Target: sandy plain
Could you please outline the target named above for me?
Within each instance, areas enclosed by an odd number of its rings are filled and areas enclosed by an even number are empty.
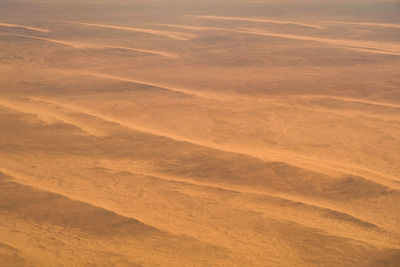
[[[0,0],[0,266],[400,266],[400,4],[395,1],[243,1],[157,1],[121,0],[113,1]]]

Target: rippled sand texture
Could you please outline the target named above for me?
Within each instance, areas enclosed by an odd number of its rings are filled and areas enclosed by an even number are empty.
[[[396,1],[337,1],[175,0],[171,1],[141,0],[6,0],[0,2],[0,266],[380,266],[400,266],[400,4]]]

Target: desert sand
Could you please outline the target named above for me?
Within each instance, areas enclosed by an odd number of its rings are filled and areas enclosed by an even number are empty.
[[[0,266],[361,266],[400,266],[400,4],[394,0],[344,1],[322,0],[292,1],[224,0],[188,1],[136,0],[15,0],[0,2]]]

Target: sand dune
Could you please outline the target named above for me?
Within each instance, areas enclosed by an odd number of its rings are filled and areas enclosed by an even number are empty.
[[[352,224],[358,225],[360,223],[362,226],[362,228],[365,228],[365,231],[376,231],[372,229],[374,229],[374,226],[370,226],[368,225],[370,224],[357,221],[357,219],[351,219],[351,217],[346,216],[342,214],[334,213],[332,214],[331,212],[327,211],[330,215],[328,216],[333,216],[333,218],[337,217],[340,221],[340,218],[347,218],[344,220],[350,220],[348,221],[355,220]],[[297,203],[296,205],[296,209],[299,209],[299,205]],[[283,203],[279,204],[277,205],[279,206],[283,205],[281,204]],[[371,242],[375,244],[375,241],[371,241]],[[320,212],[326,212],[324,211],[320,210],[322,211]],[[282,209],[282,208],[283,207],[279,208]],[[351,230],[354,231],[354,230],[355,229]],[[248,206],[247,209],[249,208]],[[239,203],[241,203],[240,201]],[[307,229],[306,231],[308,231]],[[371,230],[368,230],[369,229]]]
[[[1,180],[1,193],[2,213],[21,215],[42,220],[52,220],[51,224],[67,226],[70,229],[77,228],[90,234],[107,236],[108,235],[116,235],[125,234],[138,236],[142,235],[159,233],[160,231],[152,227],[146,225],[132,218],[127,218],[109,211],[93,206],[89,204],[70,199],[61,195],[49,192],[45,192],[10,180],[7,181]],[[52,206],[44,203],[56,202],[53,204],[59,208],[51,211],[55,216],[57,212],[63,212],[62,216],[47,217],[43,215],[49,212]],[[77,221],[74,217],[74,211],[84,215]],[[98,224],[98,220],[102,217],[101,221],[109,225]],[[31,206],[27,206],[26,198],[30,199]],[[70,206],[66,209],[61,209],[62,206]],[[68,213],[65,211],[73,211]],[[84,211],[80,212],[81,208]]]
[[[292,206],[296,209],[302,209],[307,215],[310,211],[310,216],[315,216],[315,212],[322,214],[328,220],[338,227],[338,231],[343,227],[350,227],[347,229],[356,229],[365,232],[366,236],[369,233],[381,232],[383,240],[387,238],[393,241],[392,246],[394,248],[398,247],[398,243],[396,239],[390,238],[391,234],[371,223],[356,218],[351,215],[333,210],[329,208],[315,206],[309,203],[306,204],[297,200],[288,200],[280,197],[268,195],[258,192],[253,192],[250,190],[246,190],[242,191],[240,187],[230,187],[215,185],[211,183],[204,183],[199,181],[195,181],[169,176],[166,177],[161,174],[151,174],[147,173],[144,177],[158,184],[166,182],[168,183],[172,182],[176,186],[183,186],[201,188],[201,190],[210,190],[222,193],[235,195],[239,194],[245,198],[250,197],[260,198],[267,203],[280,206],[282,202],[286,202],[286,208],[290,210]],[[303,219],[293,217],[292,219],[300,223],[304,223]],[[114,163],[103,165],[114,169],[116,167]],[[369,240],[362,240],[368,243],[377,244],[375,241]],[[123,171],[126,175],[126,169],[117,168],[118,171]],[[340,235],[348,236],[344,230]],[[260,206],[251,206],[255,209],[260,209]],[[336,230],[331,233],[339,234]],[[133,166],[131,169],[135,169]],[[284,207],[280,207],[281,210]],[[383,241],[378,241],[381,242],[386,243]]]
[[[364,99],[360,99],[347,97],[331,96],[321,95],[303,95],[299,96],[296,96],[294,97],[311,98],[330,99],[340,100],[341,101],[348,102],[352,102],[365,104],[378,106],[394,108],[400,108],[400,104],[390,103],[386,102],[382,102]]]
[[[294,25],[318,29],[322,30],[325,27],[318,25],[299,22],[293,21],[278,20],[258,18],[236,17],[225,16],[203,15],[189,15],[192,17],[207,19],[217,20],[238,21],[256,22],[267,23],[279,24],[290,25]],[[366,22],[359,22],[339,21],[322,21],[325,22],[336,24],[358,25],[371,26],[386,27],[393,28],[400,28],[399,24],[384,23]]]
[[[178,58],[178,55],[165,51],[145,49],[135,48],[120,46],[104,45],[91,43],[71,41],[58,40],[54,39],[34,36],[17,34],[0,34],[1,35],[14,36],[40,40],[48,42],[62,45],[67,46],[78,49],[114,49],[130,51],[138,52],[148,54],[156,55],[169,58]]]
[[[2,243],[0,243],[0,266],[2,267],[15,266],[26,266],[26,264],[32,264],[27,262],[26,261],[21,254],[21,252],[14,248],[6,244]]]
[[[400,81],[398,73],[400,62],[400,42],[398,34],[398,6],[392,1],[306,1],[201,1],[189,0],[39,1],[0,1],[0,93],[0,266],[258,266],[397,266],[400,261]]]
[[[353,49],[361,49],[364,51],[368,51],[372,53],[390,54],[395,55],[400,55],[400,45],[393,43],[373,42],[369,41],[355,40],[340,40],[323,38],[308,36],[293,35],[287,34],[282,34],[269,32],[253,29],[243,28],[245,29],[237,31],[243,33],[259,35],[275,37],[290,39],[299,40],[310,41],[314,41],[339,46],[346,48],[349,47]]]
[[[212,27],[198,26],[186,25],[168,24],[160,24],[158,25],[170,27],[183,29],[197,31],[205,31],[218,29],[219,28]]]
[[[113,48],[125,50],[130,50],[144,53],[157,55],[172,58],[179,58],[179,56],[177,54],[165,51],[155,50],[144,49],[136,48],[131,48],[116,46],[104,46],[107,48]]]
[[[309,28],[320,29],[324,29],[324,27],[318,25],[305,23],[297,22],[293,21],[277,20],[268,19],[256,18],[236,17],[219,16],[201,15],[190,15],[193,17],[207,19],[219,20],[238,21],[256,22],[267,23],[279,24],[288,25],[292,25],[301,26]]]
[[[343,216],[345,217],[343,214],[337,214],[335,213],[336,215],[333,216],[343,217]],[[349,217],[348,216],[346,220],[349,219]],[[368,224],[365,224],[365,225],[368,225]],[[297,199],[296,201],[298,201]],[[354,220],[356,220],[355,218]],[[364,225],[364,223],[362,223]],[[369,226],[367,227],[368,228]],[[350,218],[351,218],[351,217]],[[352,219],[353,220],[353,219]]]
[[[305,210],[310,208],[313,210],[310,213],[315,215],[316,213],[325,214],[321,217],[326,217],[331,219],[322,219],[325,223],[325,227],[322,228],[322,231],[329,231],[326,233],[320,234],[321,236],[316,235],[316,230],[308,225],[312,225],[312,220],[308,221],[303,219],[296,218],[296,215],[290,215],[289,208],[285,208],[283,217],[285,221],[286,220],[290,219],[292,222],[290,226],[288,225],[285,226],[278,224],[273,223],[274,227],[274,231],[277,231],[281,234],[291,229],[293,230],[294,224],[295,224],[298,230],[296,237],[300,232],[304,232],[304,237],[308,237],[312,236],[312,239],[316,242],[320,242],[317,240],[324,240],[325,243],[328,237],[334,235],[341,240],[329,240],[330,246],[335,246],[340,243],[342,247],[344,243],[350,242],[349,248],[347,249],[352,250],[356,246],[354,242],[361,242],[362,239],[361,247],[375,246],[377,245],[386,247],[382,250],[387,250],[386,239],[392,240],[389,234],[381,233],[385,230],[380,229],[380,226],[375,226],[375,224],[369,222],[351,215],[341,212],[330,211],[325,209],[321,209],[314,207],[309,207],[309,203],[303,206],[299,203],[299,199],[293,198],[293,202],[291,202],[284,204],[279,201],[274,209],[277,214],[280,210],[282,213],[282,207],[286,206],[290,206],[294,205],[296,208],[292,210],[298,210],[300,206]],[[63,228],[70,229],[71,225],[75,229],[79,229],[92,235],[96,235],[96,232],[92,232],[97,229],[102,233],[103,226],[107,226],[102,224],[95,227],[87,223],[94,220],[97,225],[99,221],[103,221],[102,217],[98,217],[97,212],[85,211],[87,210],[79,206],[83,203],[78,203],[71,206],[65,204],[56,198],[54,203],[51,197],[49,202],[49,196],[47,192],[45,200],[48,205],[54,205],[58,207],[64,207],[68,210],[74,211],[78,211],[82,210],[90,217],[82,217],[82,220],[75,221],[76,215],[67,213],[63,218],[71,218],[72,221],[68,220],[64,222],[63,220],[59,221],[60,215],[56,213],[51,212],[55,219],[50,221],[52,225],[53,224],[62,226]],[[13,183],[6,188],[6,192],[18,192],[18,190],[22,190],[21,193],[24,197],[18,202],[15,197],[9,198],[10,193],[1,195],[6,198],[12,200],[6,203],[19,203],[22,207],[22,204],[26,202],[25,198],[29,197],[30,200],[38,205],[42,209],[38,209],[30,206],[22,208],[17,208],[17,214],[26,214],[27,218],[30,218],[30,216],[36,216],[42,214],[49,214],[52,209],[49,208],[50,211],[46,211],[43,207],[44,207],[43,202],[37,201],[37,197],[33,195],[28,191],[20,189],[15,188]],[[129,234],[132,229],[137,229],[129,223],[124,222],[121,227],[119,223],[112,227],[106,227],[106,234],[110,233],[113,238],[119,237],[118,233],[124,233],[126,230]],[[268,210],[273,209],[263,201],[261,206],[259,198],[264,198],[263,194],[256,197],[258,204],[252,204],[250,207],[260,211],[266,209]],[[369,241],[372,245],[368,243],[363,243],[366,238],[365,237],[371,235],[374,237],[376,232],[378,232],[380,237],[378,240]],[[244,200],[240,201],[235,196],[236,200],[239,204],[235,204],[236,210],[238,207],[238,205],[245,205],[242,207],[249,211],[249,204],[245,204]],[[48,220],[48,216],[40,216],[35,220],[43,224],[44,220]],[[176,178],[168,176],[161,175],[163,176],[158,175],[155,177],[160,177],[166,179],[173,180],[175,179],[179,181],[180,178],[176,179]],[[243,193],[250,194],[245,190],[238,190],[234,188],[236,190],[232,190],[234,195],[238,193],[243,194]],[[358,237],[360,239],[358,240],[352,238],[358,238],[348,234],[345,234],[349,231],[352,233],[356,233],[364,237]],[[391,252],[384,252],[390,254],[387,256],[390,259],[395,256],[396,251]],[[3,169],[1,169],[2,172],[9,173],[19,179],[18,176],[13,173]],[[156,240],[164,240],[161,242],[166,242],[162,234],[161,236],[158,236]],[[322,191],[326,194],[331,191],[327,188]],[[10,212],[15,212],[15,207],[10,207]],[[319,215],[313,219],[321,222]],[[137,258],[141,257],[135,253],[129,255],[133,255]],[[168,244],[174,243],[173,239],[166,239],[170,240]],[[280,240],[283,238],[289,238],[285,235],[279,238]],[[23,178],[27,180],[34,181],[33,179],[29,178]],[[219,193],[217,194],[221,194],[221,188],[218,188],[217,187]],[[270,233],[263,232],[263,235],[270,235]],[[229,185],[227,188],[222,188],[223,190],[230,189]],[[268,224],[271,225],[272,222],[268,220]],[[329,224],[333,221],[337,222],[334,224]],[[397,246],[393,243],[392,247],[394,248]],[[131,238],[135,238],[136,237],[135,233]],[[110,220],[107,221],[115,222],[114,219]],[[293,221],[300,220],[299,222],[294,223]],[[191,172],[195,169],[192,167],[190,171]],[[341,190],[346,187],[340,186]],[[344,258],[348,260],[347,256],[343,256]],[[321,224],[314,227],[321,227]],[[214,258],[213,261],[215,262],[218,260]],[[140,243],[142,248],[144,243]],[[364,250],[362,253],[363,254],[367,253]],[[152,237],[146,236],[147,239]],[[151,175],[155,173],[147,173]],[[296,175],[294,177],[302,177]],[[259,230],[264,228],[256,228]],[[115,164],[110,165],[115,167]],[[99,213],[102,216],[103,212]],[[128,233],[126,237],[130,236]],[[250,185],[254,183],[248,183]],[[317,230],[321,232],[321,229]],[[185,255],[191,255],[190,253]],[[303,225],[306,223],[307,226]],[[224,192],[228,193],[229,192],[223,191]],[[59,211],[64,210],[64,208]],[[316,248],[311,248],[314,250]],[[360,190],[360,187],[357,189]],[[335,188],[332,189],[335,191]],[[292,232],[289,234],[292,235]],[[297,185],[301,185],[300,183]],[[328,221],[330,222],[328,225]],[[43,179],[44,177],[40,178]],[[173,257],[176,258],[177,256]]]
[[[234,32],[238,32],[240,31],[233,29],[235,28],[228,28],[209,26],[196,26],[190,25],[172,24],[160,24],[168,27],[172,27],[174,28],[190,30],[195,31],[202,31],[200,32],[207,31],[219,31]]]
[[[31,221],[45,225],[60,226],[67,232],[72,232],[77,231],[86,234],[81,237],[83,239],[90,237],[102,239],[108,239],[112,244],[117,237],[130,240],[124,244],[125,248],[121,252],[120,257],[130,258],[134,255],[136,259],[140,259],[140,247],[147,247],[154,250],[166,262],[171,261],[171,265],[174,260],[167,257],[168,250],[174,250],[175,246],[184,244],[182,251],[175,253],[179,254],[184,253],[196,248],[197,252],[193,253],[200,255],[210,249],[220,250],[217,247],[208,245],[187,237],[179,236],[175,236],[145,224],[133,218],[124,217],[113,212],[87,203],[71,199],[57,193],[45,191],[15,182],[12,178],[0,174],[0,201],[2,208],[0,213],[0,217],[8,216],[11,218],[15,217],[27,221]],[[160,240],[169,241],[169,245],[161,249],[155,240]],[[155,259],[155,262],[162,262],[162,261]]]
[[[104,213],[96,210],[91,211],[91,207],[78,202],[70,202],[69,200],[57,197],[45,192],[32,192],[29,187],[21,187],[19,184],[11,183],[6,187],[2,186],[3,189],[13,189],[18,193],[16,197],[9,198],[18,203],[24,203],[24,199],[28,196],[32,198],[34,202],[41,205],[31,205],[25,208],[21,207],[19,209],[19,214],[25,215],[28,219],[31,214],[42,214],[46,211],[46,207],[51,207],[52,204],[58,204],[59,207],[63,207],[74,208],[72,210],[86,210],[88,215],[89,222],[94,218],[108,218],[114,220],[112,216],[108,217],[108,213]],[[157,252],[157,258],[154,258],[147,262],[151,262],[169,264],[174,264],[173,259],[167,260],[163,254],[168,253],[168,250],[174,250],[174,242],[183,242],[182,246],[192,247],[197,249],[197,255],[202,256],[202,253],[218,252],[218,249],[210,248],[207,250],[203,247],[190,242],[185,241],[183,238],[177,238],[173,242],[174,238],[164,237],[162,233],[159,234],[151,232],[143,231],[138,235],[129,236],[124,240],[131,239],[123,244],[125,245],[120,249],[118,257],[125,258],[129,261],[138,262],[144,258],[139,253],[144,250],[139,248],[152,248],[152,244],[148,242],[143,242],[143,237],[151,238],[153,234],[155,242],[159,240],[166,240],[163,238],[169,238],[170,242],[170,249],[162,250],[156,248],[156,245],[153,246]],[[371,251],[371,246],[361,242],[344,238],[338,238],[341,240],[336,240],[333,238],[328,241],[330,246],[334,246],[341,241],[342,245],[345,244],[349,249],[360,246],[365,248],[363,250]],[[114,238],[119,237],[113,233],[117,233],[119,229],[127,229],[131,231],[135,228],[126,223],[112,227],[112,231],[108,230],[103,238],[103,240],[108,238],[106,234],[112,233]],[[306,234],[304,235],[315,233],[315,230],[298,225],[298,230],[301,231],[301,228]],[[175,258],[189,252],[196,252],[196,249],[189,249],[180,251],[175,253]],[[77,225],[84,229],[90,229],[92,226],[85,228],[86,222],[85,217],[82,217],[82,224],[74,222],[73,225]],[[68,220],[69,216],[75,217],[68,211],[65,216],[65,222],[63,221],[58,222],[65,227],[64,224],[68,225]],[[274,225],[282,232],[285,228],[283,224],[276,222]],[[315,239],[317,243],[319,239],[326,238],[325,234],[321,232],[321,236]],[[82,243],[87,241],[87,237],[84,236],[79,238]],[[37,218],[33,219],[42,223],[41,218],[46,218],[36,215]],[[113,239],[108,239],[111,245],[117,245]],[[96,220],[97,228],[102,229],[103,224],[99,224]],[[219,262],[217,257],[210,258],[215,262]],[[64,238],[63,240],[69,244],[75,244]],[[91,246],[95,247],[95,243],[93,246],[90,242],[86,242],[87,246]],[[57,215],[57,211],[51,210],[51,214]],[[45,205],[44,200],[39,199],[44,197],[48,201]],[[80,249],[89,255],[91,255],[85,249]],[[59,260],[64,260],[63,256],[59,256]],[[10,194],[6,194],[2,199],[6,198]],[[271,234],[263,231],[263,234]],[[96,234],[90,233],[91,237]],[[52,243],[57,244],[56,240]],[[14,209],[10,209],[11,213]],[[17,225],[21,226],[21,222]],[[107,230],[111,228],[103,228]],[[240,263],[239,259],[236,263]],[[138,241],[131,241],[136,239]],[[242,246],[239,243],[238,246]],[[136,247],[133,245],[139,245]],[[75,259],[79,259],[77,256]],[[162,258],[165,261],[161,261]],[[205,264],[208,262],[202,262]],[[122,265],[127,265],[126,263]]]
[[[222,31],[266,36],[277,37],[281,38],[299,40],[310,41],[314,41],[318,42],[342,47],[343,48],[355,50],[364,52],[380,54],[391,55],[400,55],[400,47],[397,43],[376,42],[360,40],[348,40],[332,39],[309,36],[296,35],[276,33],[254,29],[249,28],[235,29],[212,27],[199,27],[183,25],[170,24],[164,26],[168,26],[177,28],[188,29],[196,31]]]
[[[325,21],[327,22],[337,24],[353,25],[370,26],[384,27],[393,28],[400,28],[400,24],[381,23],[365,22],[354,22],[336,21]]]
[[[35,36],[18,34],[0,34],[0,35],[7,36],[13,36],[27,38],[31,39],[40,40],[57,44],[65,46],[73,47],[78,48],[78,47],[81,48],[83,47],[77,44],[74,44],[71,42],[59,40],[47,38]]]
[[[217,93],[215,95],[211,93],[204,92],[177,87],[173,87],[168,85],[151,82],[147,81],[143,81],[138,79],[129,78],[125,78],[112,75],[97,73],[89,72],[85,72],[87,73],[80,73],[84,75],[88,75],[100,78],[107,79],[115,80],[134,83],[146,85],[166,90],[181,93],[186,95],[204,98],[213,99],[220,99],[220,98]]]
[[[264,152],[247,150],[239,147],[235,148],[216,144],[201,140],[196,140],[168,133],[162,132],[149,128],[133,124],[124,120],[120,120],[104,114],[100,114],[94,111],[88,110],[87,108],[75,107],[71,105],[63,104],[54,100],[40,98],[34,97],[33,100],[51,104],[62,108],[68,110],[104,120],[109,122],[114,123],[133,130],[138,131],[165,138],[168,138],[180,142],[186,142],[198,146],[210,148],[229,153],[242,154],[252,157],[265,160],[278,159],[284,162],[318,171],[330,170],[341,173],[348,173],[367,177],[373,181],[390,187],[395,189],[399,189],[399,184],[397,178],[374,170],[344,163],[323,160],[307,156],[274,150],[262,151]],[[81,123],[71,122],[71,124],[76,125],[80,128]],[[28,109],[31,114],[36,112]],[[65,121],[71,121],[68,117]],[[89,129],[92,132],[97,130]]]
[[[6,27],[17,28],[21,28],[33,31],[45,33],[49,33],[50,31],[51,30],[36,27],[21,25],[15,24],[1,23],[0,21],[0,27]]]
[[[288,199],[275,195],[267,195],[262,193],[246,192],[224,188],[225,193],[235,195],[239,194],[244,198],[254,198],[262,201],[268,208],[264,209],[259,205],[252,203],[251,208],[258,211],[268,213],[269,209],[274,209],[279,210],[286,209],[286,214],[280,218],[283,220],[289,219],[304,226],[308,224],[314,224],[311,222],[304,223],[308,220],[289,215],[291,209],[296,210],[300,210],[305,216],[309,216],[310,221],[316,218],[315,214],[322,215],[317,219],[321,220],[325,220],[332,228],[328,230],[324,227],[319,227],[316,223],[313,227],[319,228],[322,231],[326,231],[333,235],[336,235],[349,238],[355,238],[354,236],[348,235],[349,232],[358,231],[364,232],[365,235],[375,236],[376,231],[382,233],[382,241],[377,242],[367,239],[358,240],[374,245],[381,245],[386,246],[388,241],[392,242],[392,248],[399,248],[399,243],[396,238],[392,238],[393,233],[391,233],[369,222],[362,220],[344,212],[341,212],[330,208],[322,207],[296,200]],[[277,211],[274,216],[280,217]],[[216,189],[221,192],[221,188],[219,187]],[[345,230],[342,228],[348,228]]]
[[[76,112],[80,112],[84,114],[102,119],[109,122],[116,123],[124,127],[162,137],[169,138],[176,141],[183,142],[187,142],[196,145],[231,153],[244,154],[256,158],[266,160],[279,160],[297,166],[319,172],[326,173],[345,173],[359,176],[366,177],[372,181],[379,183],[394,189],[400,190],[400,186],[398,178],[381,172],[358,166],[349,164],[343,162],[323,160],[317,158],[289,152],[270,149],[261,151],[244,149],[240,147],[228,147],[208,142],[204,140],[196,140],[182,136],[178,136],[170,133],[162,132],[135,124],[114,118],[113,117],[83,108],[61,103],[55,100],[31,97],[32,100],[45,102],[71,110]]]
[[[138,28],[132,27],[119,26],[111,25],[100,24],[90,23],[79,22],[67,21],[60,21],[58,22],[73,24],[92,27],[96,27],[114,29],[126,31],[139,32],[150,34],[155,36],[159,36],[182,41],[189,40],[196,37],[196,35],[179,32],[165,31],[153,29]]]
[[[386,55],[398,55],[397,52],[383,51],[378,50],[374,50],[375,48],[370,49],[368,48],[356,48],[350,47],[346,47],[344,48],[349,49],[362,52],[372,53]]]
[[[297,205],[304,205],[304,207],[311,207],[319,210],[323,212],[332,213],[334,216],[346,218],[354,223],[363,227],[376,229],[377,231],[379,227],[371,223],[355,217],[343,211],[339,211],[337,207],[333,206],[324,206],[315,201],[305,199],[300,196],[293,196],[276,193],[267,193],[259,190],[232,185],[200,181],[195,179],[180,177],[159,173],[152,172],[147,170],[141,171],[136,167],[122,166],[115,169],[118,163],[113,162],[112,164],[105,162],[102,164],[107,168],[113,169],[119,171],[125,171],[139,175],[145,175],[157,179],[170,182],[175,182],[192,186],[198,186],[207,188],[211,188],[214,190],[218,190],[227,191],[233,193],[248,194],[261,195],[270,198],[277,199],[280,201],[287,201]],[[384,231],[384,228],[379,230]]]
[[[37,107],[29,103],[23,103],[23,104],[3,99],[0,100],[0,105],[20,112],[36,115],[42,120],[47,123],[54,123],[54,121],[59,121],[68,124],[72,125],[89,134],[95,136],[101,136],[105,134],[105,133],[99,130],[92,127],[87,123],[86,123],[84,119],[74,118],[74,114],[72,114],[70,110],[67,114],[62,111],[58,110],[54,110],[54,107],[50,113],[49,111],[50,107],[48,105],[45,108]]]

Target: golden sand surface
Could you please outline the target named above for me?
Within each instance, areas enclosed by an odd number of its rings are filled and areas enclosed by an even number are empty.
[[[398,1],[358,0],[348,1],[318,0],[295,1],[249,0],[174,0],[170,1],[154,0],[0,0],[0,266],[345,266],[400,266],[400,5]]]

